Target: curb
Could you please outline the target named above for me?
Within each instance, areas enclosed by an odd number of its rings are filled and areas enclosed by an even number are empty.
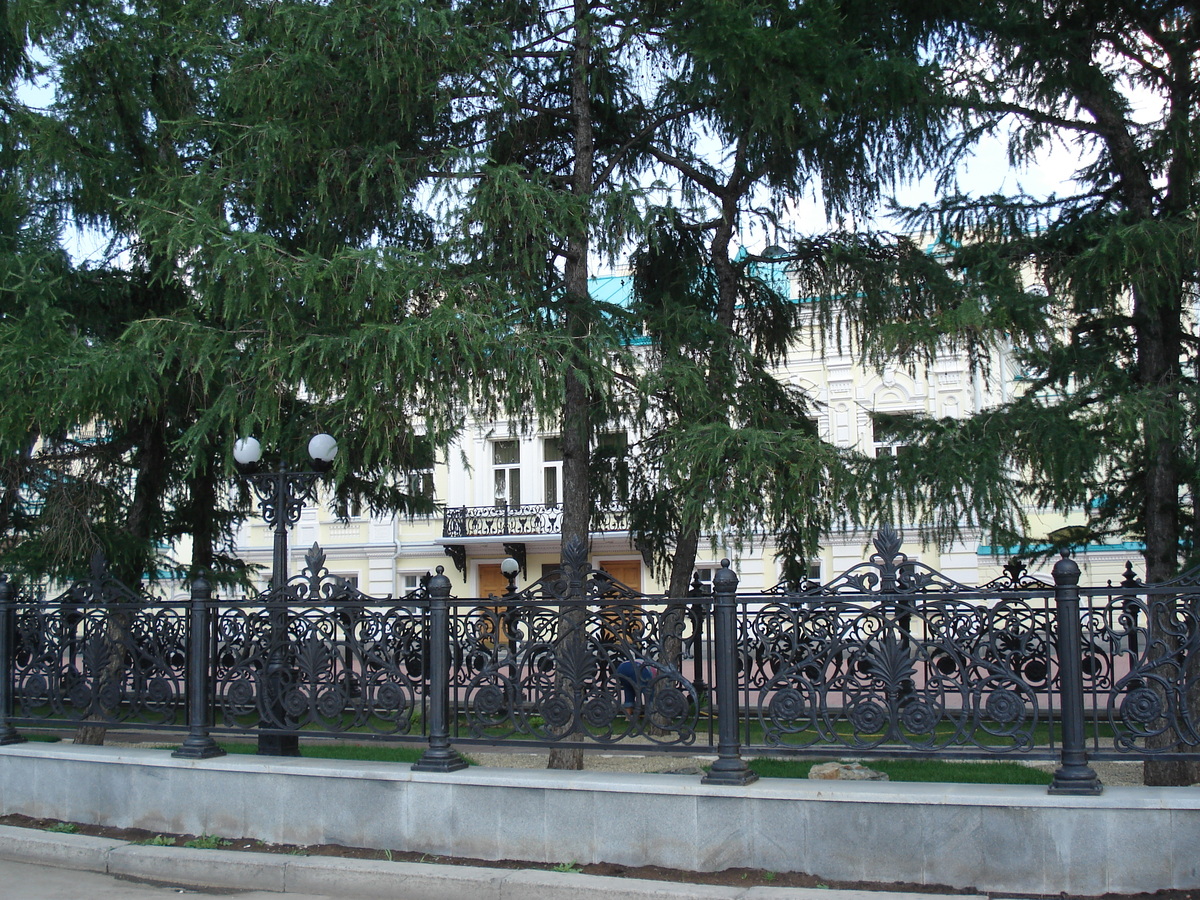
[[[57,833],[0,825],[0,858],[12,861],[194,887],[356,897],[360,900],[382,900],[402,896],[409,900],[556,900],[567,895],[576,900],[930,900],[938,895],[902,892],[760,887],[742,888],[631,879],[570,873],[320,857],[296,857],[266,853],[137,845],[113,839]],[[981,895],[955,895],[956,900],[987,900]]]

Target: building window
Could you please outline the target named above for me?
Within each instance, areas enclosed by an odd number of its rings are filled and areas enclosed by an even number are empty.
[[[493,441],[494,499],[496,507],[506,505],[520,506],[520,447],[516,440]]]
[[[338,574],[337,578],[350,589],[356,591],[359,589],[359,574]]]
[[[415,511],[415,515],[431,515],[433,511],[433,505],[435,501],[434,482],[434,476],[432,470],[421,470],[408,473],[407,478],[407,493],[414,503],[420,507],[419,511]]]
[[[890,456],[899,458],[904,456],[911,450],[910,446],[901,441],[885,436],[878,422],[872,421],[871,425],[872,431],[872,443],[876,457]]]
[[[399,592],[402,597],[407,596],[421,588],[425,573],[417,572],[403,572],[398,574],[397,579]]]
[[[556,436],[543,439],[543,501],[546,506],[557,506],[561,503],[562,491],[562,461],[561,438]]]
[[[428,572],[397,572],[397,581],[398,599],[405,600],[427,585],[428,577]],[[413,607],[402,605],[400,609],[411,611],[415,611]]]
[[[363,510],[363,503],[361,497],[357,496],[351,496],[345,500],[338,502],[335,510],[337,518],[346,520],[361,519]]]
[[[603,473],[603,477],[598,487],[602,506],[621,506],[628,502],[629,492],[628,439],[626,431],[606,433],[599,435],[593,457],[593,465],[597,472]]]

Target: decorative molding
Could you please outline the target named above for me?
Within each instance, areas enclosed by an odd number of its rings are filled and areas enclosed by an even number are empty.
[[[454,562],[455,566],[465,579],[467,573],[466,564],[466,547],[463,545],[447,545],[443,548],[445,553]]]
[[[506,541],[503,545],[503,550],[506,555],[512,557],[518,562],[522,576],[527,579],[528,577],[526,559],[526,544],[518,542],[510,543]]]

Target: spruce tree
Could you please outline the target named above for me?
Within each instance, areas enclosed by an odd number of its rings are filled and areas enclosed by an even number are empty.
[[[950,4],[935,10],[941,30],[930,51],[945,69],[941,104],[961,118],[960,152],[968,153],[981,135],[1007,135],[1011,161],[1030,164],[1049,146],[1064,145],[1080,152],[1075,191],[1047,198],[1012,194],[977,197],[957,194],[948,170],[944,200],[909,212],[903,227],[937,243],[937,259],[909,237],[851,234],[814,241],[799,248],[805,290],[840,301],[827,307],[827,317],[849,323],[873,358],[930,359],[939,352],[965,351],[1000,378],[1006,356],[1014,360],[1025,387],[1010,401],[960,421],[893,419],[882,424],[921,449],[873,484],[883,487],[876,500],[930,521],[944,537],[965,526],[981,528],[1001,545],[1055,542],[1065,548],[1124,534],[1144,540],[1147,580],[1162,581],[1177,571],[1185,551],[1195,546],[1197,348],[1192,326],[1196,293],[1200,24],[1192,4],[1132,2],[1017,2]],[[1032,534],[1020,506],[1029,502],[1083,519],[1086,523],[1058,535]],[[1200,775],[1190,763],[1147,763],[1147,783],[1193,783]]]
[[[795,225],[783,222],[785,203],[801,193],[820,193],[829,217],[870,213],[885,188],[928,169],[937,156],[946,116],[911,100],[926,93],[936,69],[920,61],[924,23],[904,18],[903,4],[865,8],[853,2],[794,5],[754,0],[739,3],[695,1],[679,5],[664,36],[680,63],[662,93],[695,110],[689,121],[705,141],[678,134],[672,143],[651,143],[647,151],[681,185],[637,258],[638,311],[656,340],[645,372],[644,413],[655,424],[643,442],[633,526],[663,568],[669,560],[671,596],[685,596],[702,527],[742,539],[769,532],[786,564],[809,558],[854,497],[847,454],[821,441],[816,432],[814,399],[778,380],[778,368],[807,333],[808,311],[789,295],[786,254],[779,245]],[[772,258],[756,258],[737,246],[739,238],[751,228],[777,236]]]

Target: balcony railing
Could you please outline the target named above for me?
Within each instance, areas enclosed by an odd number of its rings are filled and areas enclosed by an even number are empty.
[[[531,504],[514,506],[503,504],[498,506],[464,507],[447,507],[444,514],[443,537],[448,538],[523,536],[560,533],[562,524],[562,506]],[[593,532],[620,531],[627,529],[627,516],[625,510],[611,510],[594,516]]]

